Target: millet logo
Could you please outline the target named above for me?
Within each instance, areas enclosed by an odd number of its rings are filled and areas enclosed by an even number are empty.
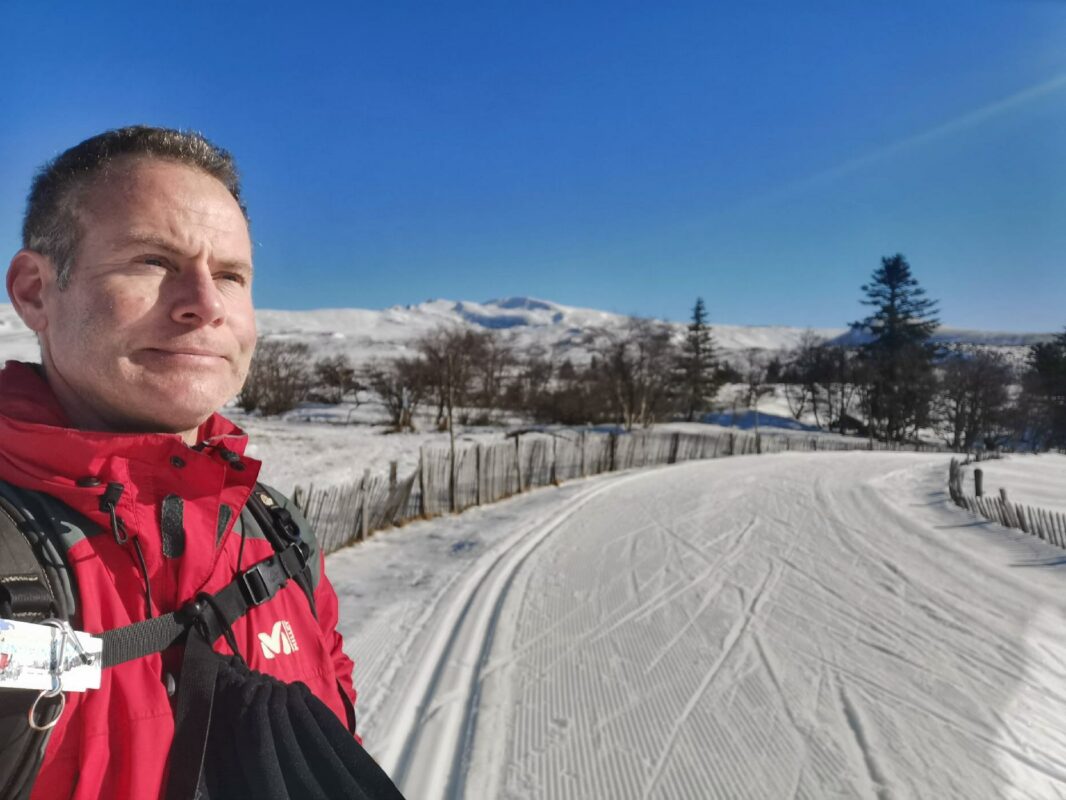
[[[264,657],[268,659],[273,659],[280,654],[288,655],[299,649],[290,623],[286,620],[278,620],[274,625],[270,634],[264,633],[257,633],[260,642]]]

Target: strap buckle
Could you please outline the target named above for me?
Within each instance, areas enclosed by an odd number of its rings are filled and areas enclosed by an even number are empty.
[[[238,578],[245,597],[251,606],[258,606],[270,599],[273,595],[269,585],[261,573],[262,564],[257,564],[247,570],[239,573]]]
[[[306,569],[309,559],[309,553],[310,549],[306,543],[300,542],[294,542],[277,554],[277,558],[281,565],[288,579],[294,578]]]

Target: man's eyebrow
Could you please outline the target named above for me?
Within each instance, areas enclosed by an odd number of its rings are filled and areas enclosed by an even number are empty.
[[[127,247],[137,245],[155,247],[176,254],[183,254],[182,249],[173,242],[164,237],[155,234],[145,233],[131,233],[126,235],[120,243],[120,247]]]
[[[221,260],[216,263],[224,269],[236,272],[245,272],[250,275],[254,272],[254,268],[252,264],[243,260],[238,259],[236,260]]]
[[[147,246],[166,251],[179,256],[187,256],[186,251],[172,241],[158,234],[146,233],[130,233],[122,239],[119,246],[123,248],[134,246]],[[250,273],[254,272],[252,264],[240,259],[229,259],[216,261],[219,266],[225,269]]]

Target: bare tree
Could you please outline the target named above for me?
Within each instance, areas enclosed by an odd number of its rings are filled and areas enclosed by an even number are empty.
[[[676,350],[669,327],[657,321],[634,317],[629,319],[621,331],[600,331],[600,341],[596,344],[598,373],[602,378],[621,422],[628,431],[637,425],[644,427],[651,425],[667,409],[672,382],[672,369],[676,361]]]
[[[783,379],[786,398],[790,411],[795,419],[799,420],[809,407],[815,418],[816,425],[820,425],[818,420],[819,408],[819,383],[821,376],[823,339],[810,330],[806,330],[802,335],[796,347],[790,354],[783,372]]]
[[[992,446],[1007,437],[1008,415],[1010,404],[1009,386],[1014,382],[1013,370],[1005,358],[999,353],[984,350],[967,353],[957,349],[941,364],[935,408],[937,428],[947,444],[956,450],[972,450],[979,441]]]
[[[414,416],[418,407],[424,401],[428,388],[425,364],[420,358],[399,357],[390,361],[371,364],[366,371],[367,380],[370,386],[377,394],[388,411],[392,428],[398,432],[414,430]]]
[[[744,384],[746,404],[748,408],[753,410],[755,418],[755,429],[758,430],[758,404],[760,399],[774,391],[769,382],[768,368],[771,360],[769,354],[764,350],[756,348],[749,348],[742,353],[740,369]]]
[[[516,357],[513,349],[496,335],[486,332],[478,335],[473,341],[467,341],[472,350],[467,354],[471,361],[472,383],[471,401],[483,410],[483,416],[490,417],[493,411],[503,405],[507,379],[513,372],[516,366]]]
[[[427,384],[435,398],[437,405],[436,423],[438,430],[454,430],[454,409],[464,406],[469,399],[478,360],[485,351],[489,334],[446,326],[437,329],[420,338],[416,343],[417,350],[425,364]]]
[[[325,403],[336,404],[342,403],[345,397],[356,392],[359,388],[355,370],[346,355],[340,354],[333,356],[320,358],[314,365],[313,372],[315,394]]]
[[[270,339],[259,339],[247,379],[238,397],[238,405],[246,411],[258,410],[264,415],[275,415],[291,410],[306,398],[311,384],[310,372],[307,365],[310,357],[308,346],[303,343]]]
[[[532,345],[523,352],[513,352],[514,361],[512,380],[508,381],[504,389],[503,407],[515,411],[524,412],[536,418],[545,404],[545,399],[553,393],[553,380],[556,371],[551,354],[543,347]]]

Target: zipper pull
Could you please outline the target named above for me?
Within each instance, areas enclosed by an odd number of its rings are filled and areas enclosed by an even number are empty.
[[[109,482],[105,491],[100,500],[100,510],[109,514],[112,533],[117,544],[121,546],[128,542],[128,537],[125,525],[122,519],[117,516],[116,508],[125,486],[117,482]]]

